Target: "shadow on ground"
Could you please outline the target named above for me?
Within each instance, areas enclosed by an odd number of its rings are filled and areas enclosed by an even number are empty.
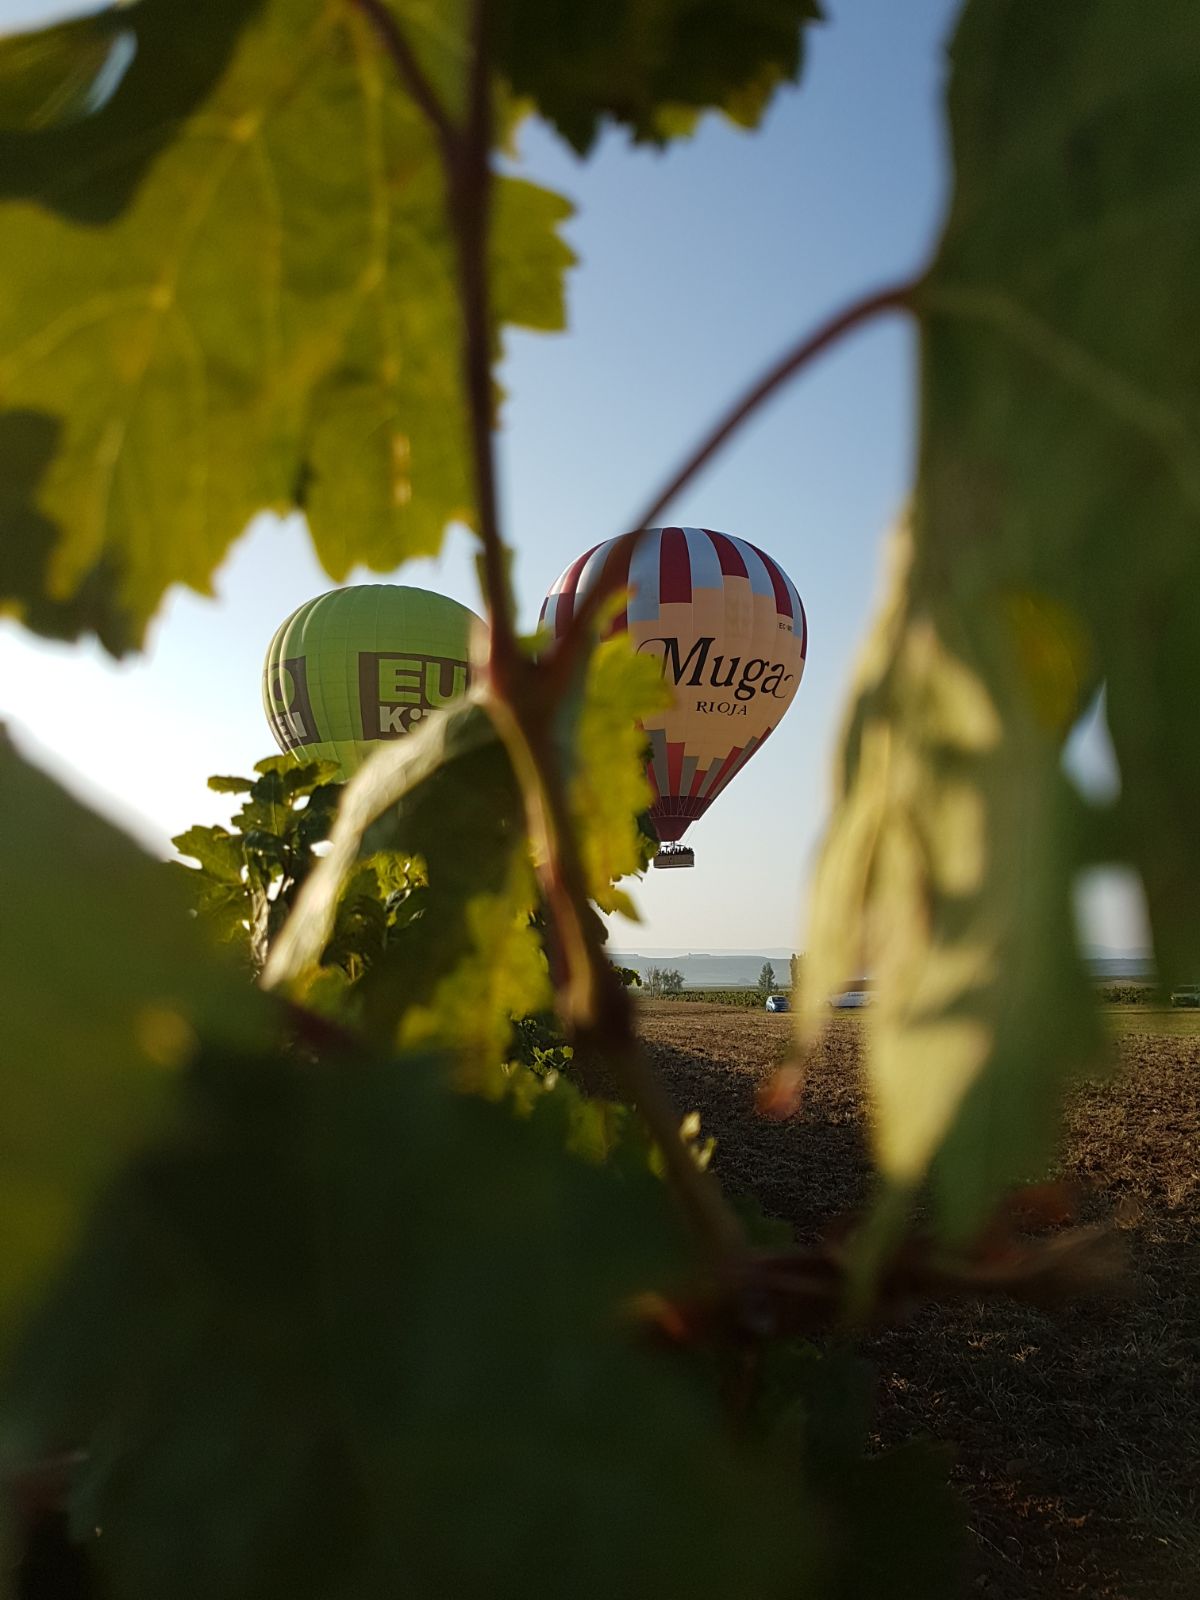
[[[1131,1268],[1124,1296],[1049,1313],[1015,1303],[991,1301],[925,1307],[908,1322],[862,1343],[878,1372],[877,1441],[886,1446],[922,1434],[951,1442],[957,1451],[955,1480],[968,1509],[973,1559],[965,1592],[1002,1600],[1196,1600],[1200,1587],[1200,1039],[1127,1032],[1120,1042],[1122,1069],[1115,1082],[1082,1090],[1067,1108],[1058,1170],[1086,1185],[1090,1211],[1119,1219],[1129,1235]],[[863,1205],[870,1187],[860,1067],[860,1019],[837,1018],[809,1077],[802,1106],[787,1122],[767,1122],[755,1112],[755,1092],[790,1045],[788,1018],[712,1006],[662,1002],[642,1005],[642,1034],[681,1111],[699,1109],[704,1132],[718,1139],[714,1166],[730,1193],[750,1193],[770,1214],[790,1222],[800,1239],[813,1239],[830,1218]]]

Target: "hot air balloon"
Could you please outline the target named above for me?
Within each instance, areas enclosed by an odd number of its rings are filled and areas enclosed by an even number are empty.
[[[299,760],[325,759],[337,761],[348,778],[383,741],[404,737],[433,711],[461,695],[470,683],[471,629],[484,626],[472,611],[453,600],[421,589],[390,585],[362,585],[328,592],[299,607],[277,630],[266,653],[262,684],[264,708],[278,745]]]
[[[630,590],[626,609],[615,618],[608,632],[627,630],[637,651],[661,657],[663,676],[675,689],[674,705],[645,722],[650,748],[648,772],[654,795],[650,816],[663,848],[655,866],[693,865],[693,853],[677,844],[777,727],[799,687],[808,645],[804,608],[794,584],[772,558],[744,540],[707,529],[670,527],[639,530],[602,543],[576,559],[553,585],[542,607],[542,623],[556,639],[564,633],[577,605],[604,573],[614,577],[616,589]]]

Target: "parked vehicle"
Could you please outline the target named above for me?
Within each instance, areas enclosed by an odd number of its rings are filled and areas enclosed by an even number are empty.
[[[767,997],[765,1004],[766,1011],[774,1013],[785,1013],[790,1011],[790,999],[784,994],[774,994]]]
[[[865,989],[849,989],[830,997],[830,1006],[835,1009],[857,1009],[865,1007],[871,1004],[872,997],[870,991]]]
[[[1187,985],[1172,991],[1170,998],[1172,1006],[1186,1008],[1200,1008],[1200,985]]]

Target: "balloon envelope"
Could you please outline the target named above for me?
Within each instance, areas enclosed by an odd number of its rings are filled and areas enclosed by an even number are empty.
[[[348,778],[383,741],[404,737],[433,711],[465,692],[471,677],[469,641],[473,627],[483,626],[473,612],[453,600],[420,589],[390,585],[365,585],[332,591],[301,606],[277,630],[267,652],[262,682],[264,708],[278,745],[299,760],[322,759],[337,761]]]
[[[603,574],[611,572],[618,588],[631,591],[627,604],[608,631],[627,630],[637,651],[661,656],[663,676],[675,690],[674,705],[644,723],[652,753],[647,772],[655,794],[650,816],[662,841],[678,841],[768,738],[790,705],[802,677],[807,649],[807,622],[796,586],[773,559],[746,541],[704,528],[650,528],[621,536],[585,552],[556,580],[542,607],[542,621],[556,639],[564,634],[576,606]]]

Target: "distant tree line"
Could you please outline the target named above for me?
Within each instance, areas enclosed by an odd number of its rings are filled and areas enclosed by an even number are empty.
[[[771,994],[796,990],[798,986],[802,960],[801,956],[794,954],[790,957],[787,983],[783,985],[771,961],[764,962],[754,986],[745,988],[708,988],[698,987],[685,990],[682,972],[677,968],[650,966],[641,977],[641,987],[646,995],[656,998],[677,998],[714,1001],[745,1006],[761,1004]]]
[[[679,996],[683,989],[683,975],[678,969],[651,966],[642,977],[642,987],[647,995],[658,998]]]

